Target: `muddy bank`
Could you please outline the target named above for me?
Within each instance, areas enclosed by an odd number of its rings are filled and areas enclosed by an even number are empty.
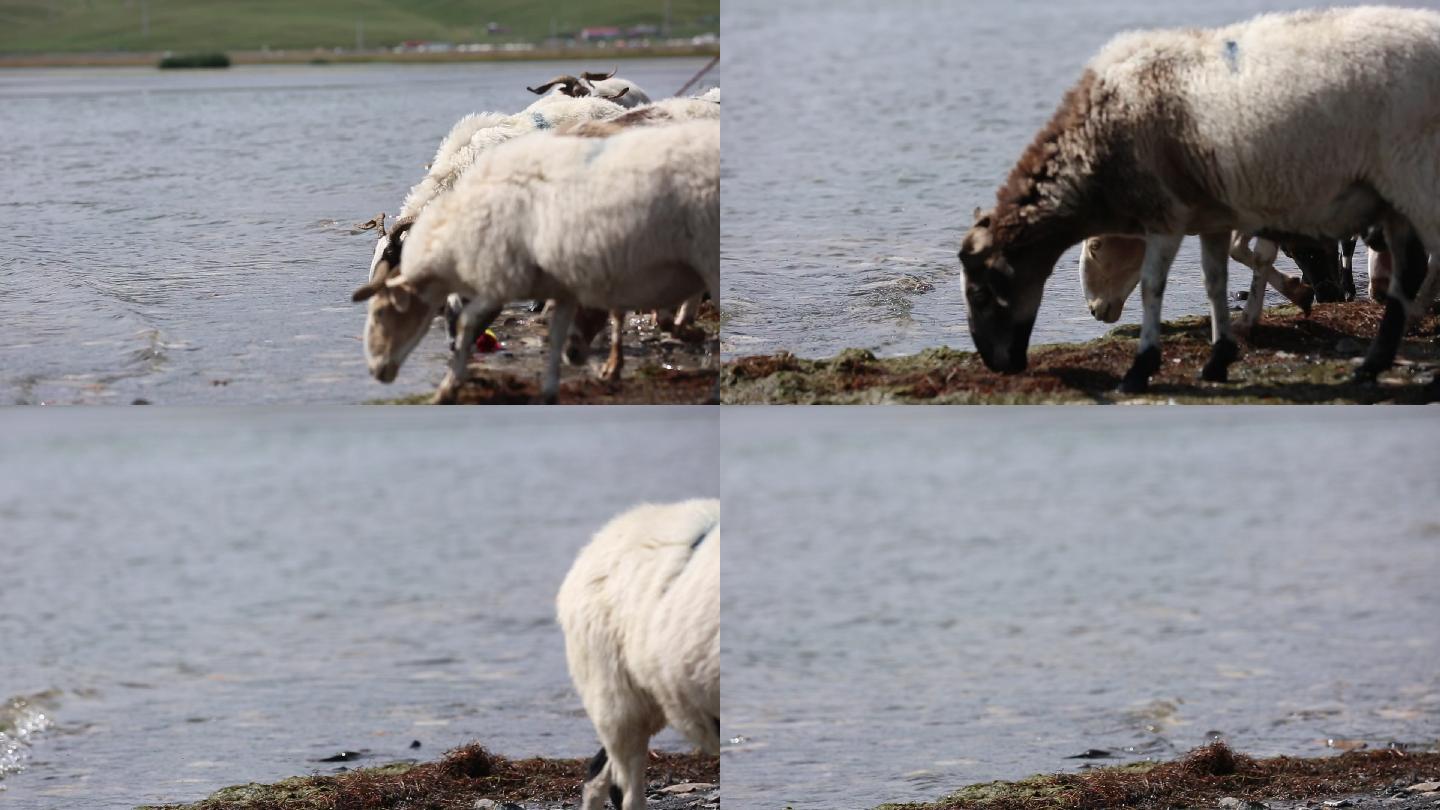
[[[1219,742],[1194,750],[1181,760],[1164,763],[1142,763],[1092,769],[1081,773],[1038,776],[1016,782],[997,782],[970,786],[934,803],[885,804],[876,810],[1103,810],[1107,808],[1137,808],[1144,810],[1167,808],[1224,808],[1228,810],[1295,810],[1312,807],[1391,808],[1434,808],[1440,801],[1440,753],[1393,749],[1348,752],[1335,757],[1252,759]]]
[[[271,785],[251,784],[228,787],[197,803],[142,807],[138,810],[393,810],[470,810],[477,808],[536,810],[559,803],[578,806],[587,759],[534,759],[514,760],[492,754],[476,743],[450,751],[439,762],[400,762],[330,774],[295,777]],[[693,754],[652,754],[647,767],[651,807],[661,810],[684,810],[719,807],[719,758]]]
[[[850,349],[825,360],[801,359],[787,353],[739,358],[725,364],[721,374],[723,403],[846,404],[897,403],[1006,404],[1127,403],[1424,403],[1440,401],[1440,340],[1440,318],[1430,314],[1404,340],[1396,368],[1382,376],[1377,386],[1356,385],[1350,378],[1378,326],[1383,305],[1370,302],[1316,304],[1310,318],[1291,305],[1268,309],[1230,371],[1230,383],[1202,383],[1198,375],[1209,354],[1209,317],[1186,317],[1164,324],[1164,362],[1146,395],[1123,395],[1115,390],[1135,355],[1139,326],[1120,326],[1101,338],[1078,344],[1053,344],[1031,347],[1027,372],[1007,376],[987,370],[976,353],[941,347],[910,356],[878,359],[864,349]]]
[[[594,339],[586,367],[571,367],[562,363],[559,404],[705,404],[713,402],[717,372],[715,362],[719,323],[716,309],[707,302],[702,308],[695,327],[678,337],[660,331],[650,316],[628,313],[623,335],[624,363],[619,380],[608,382],[598,378],[609,351],[608,328]],[[470,364],[471,377],[460,393],[459,403],[509,405],[539,403],[549,318],[517,306],[506,309],[491,330],[501,342],[499,351],[473,354]],[[373,400],[380,404],[424,404],[431,401],[431,393],[402,398]]]

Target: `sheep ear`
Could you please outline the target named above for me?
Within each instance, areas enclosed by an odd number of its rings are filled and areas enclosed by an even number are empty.
[[[357,303],[367,300],[372,297],[385,288],[384,276],[379,276],[356,290],[352,294],[352,302]]]

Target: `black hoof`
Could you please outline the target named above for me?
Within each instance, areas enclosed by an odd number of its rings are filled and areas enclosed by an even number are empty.
[[[1232,340],[1222,338],[1213,345],[1211,357],[1202,370],[1201,377],[1204,381],[1223,383],[1228,381],[1228,366],[1238,358],[1238,348]]]
[[[1150,377],[1159,370],[1161,363],[1161,354],[1158,347],[1151,347],[1138,354],[1122,380],[1118,390],[1122,393],[1133,394],[1144,393],[1148,391]]]

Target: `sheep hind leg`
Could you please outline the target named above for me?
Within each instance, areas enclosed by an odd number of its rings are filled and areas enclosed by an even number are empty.
[[[623,806],[623,797],[612,777],[606,749],[602,746],[598,753],[593,757],[589,765],[582,790],[581,810],[604,810],[607,797],[617,810]]]
[[[1212,352],[1201,373],[1201,379],[1212,382],[1226,382],[1228,378],[1228,366],[1237,359],[1239,352],[1231,331],[1228,304],[1228,253],[1227,246],[1230,236],[1228,232],[1201,234],[1202,267],[1212,320]]]
[[[1392,367],[1409,320],[1414,301],[1428,274],[1435,270],[1436,264],[1427,256],[1426,243],[1403,217],[1393,216],[1385,223],[1385,241],[1390,250],[1392,268],[1385,309],[1380,325],[1361,365],[1355,372],[1354,381],[1361,384],[1374,384],[1380,374]],[[1430,244],[1440,243],[1440,234],[1431,234]]]
[[[1132,365],[1120,383],[1119,392],[1134,394],[1148,391],[1150,377],[1159,370],[1161,361],[1160,338],[1161,308],[1168,273],[1184,235],[1147,235],[1145,253],[1141,270],[1141,283],[1143,314],[1139,348]]]
[[[453,348],[448,371],[433,399],[435,404],[454,404],[463,385],[468,380],[468,364],[478,334],[492,323],[499,314],[501,308],[478,299],[467,302],[457,315],[457,344]]]
[[[557,402],[560,372],[560,362],[577,306],[575,298],[554,299],[550,319],[547,351],[541,393],[543,404],[553,404]]]
[[[1352,236],[1341,241],[1340,258],[1342,288],[1345,301],[1353,301],[1356,297],[1356,290],[1353,267],[1353,258],[1357,243],[1357,236]]]
[[[610,382],[617,381],[620,377],[623,366],[623,330],[626,313],[622,310],[611,310],[609,314],[610,338],[610,347],[606,362],[602,368],[599,376],[602,381]]]

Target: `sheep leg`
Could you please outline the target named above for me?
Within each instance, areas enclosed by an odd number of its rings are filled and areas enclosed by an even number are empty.
[[[616,810],[646,810],[646,786],[645,772],[648,736],[637,736],[622,739],[618,738],[606,741],[606,749],[610,756],[611,780],[622,794],[622,803]]]
[[[1161,307],[1168,273],[1184,235],[1155,234],[1145,236],[1146,246],[1141,271],[1141,284],[1143,313],[1139,349],[1131,367],[1126,373],[1119,387],[1120,393],[1143,393],[1148,390],[1149,378],[1159,370],[1161,361],[1160,340]]]
[[[1412,304],[1428,273],[1435,270],[1437,263],[1428,259],[1425,246],[1405,219],[1395,216],[1385,223],[1385,240],[1390,252],[1392,266],[1385,309],[1380,325],[1363,362],[1354,375],[1355,382],[1362,384],[1374,384],[1380,373],[1392,368],[1410,316]]]
[[[1357,243],[1357,237],[1353,236],[1341,241],[1340,261],[1341,267],[1341,280],[1345,301],[1353,301],[1356,297],[1356,289],[1353,268],[1353,258]]]
[[[458,344],[453,347],[449,369],[433,400],[435,404],[453,404],[458,397],[460,389],[468,378],[468,364],[477,337],[480,331],[486,328],[498,317],[501,308],[479,299],[474,299],[465,304],[456,318]]]
[[[1263,300],[1267,276],[1261,269],[1267,265],[1267,258],[1272,267],[1277,248],[1270,240],[1256,239],[1256,249],[1259,253],[1253,251],[1248,247],[1249,236],[1236,230],[1232,236],[1229,255],[1251,269],[1253,274],[1248,296],[1241,318],[1234,325],[1234,330],[1238,335],[1247,336],[1254,325],[1258,323],[1263,307]]]
[[[447,296],[443,311],[445,320],[448,346],[451,352],[456,351],[459,332],[458,324],[459,317],[467,302],[464,298],[457,294],[451,294]]]
[[[543,404],[553,404],[557,401],[560,372],[560,363],[564,348],[577,307],[577,301],[572,298],[551,300],[553,306],[550,316],[548,348],[541,393]]]
[[[1228,304],[1228,252],[1227,247],[1230,237],[1228,232],[1201,234],[1202,267],[1212,320],[1212,352],[1201,373],[1202,380],[1214,382],[1226,382],[1228,378],[1228,367],[1238,356],[1238,349],[1231,332]]]
[[[623,364],[623,330],[626,313],[622,310],[611,310],[609,315],[610,335],[610,348],[607,360],[600,372],[600,379],[607,382],[619,380]]]
[[[623,797],[613,780],[606,750],[603,746],[590,763],[586,778],[582,790],[582,810],[605,810],[605,802],[608,797],[617,810],[623,807]]]

